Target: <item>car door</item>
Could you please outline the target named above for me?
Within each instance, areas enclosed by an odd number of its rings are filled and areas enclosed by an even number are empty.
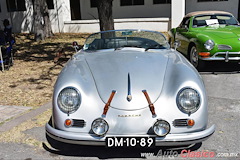
[[[187,55],[188,50],[188,46],[190,41],[189,38],[190,40],[189,34],[190,36],[189,32],[190,18],[191,17],[186,17],[186,19],[185,17],[179,27],[176,28],[176,31],[175,40],[180,42],[180,45],[177,50],[186,55]]]

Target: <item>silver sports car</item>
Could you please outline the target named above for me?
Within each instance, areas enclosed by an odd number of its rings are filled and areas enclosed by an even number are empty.
[[[208,120],[208,108],[206,92],[201,78],[193,66],[180,54],[175,50],[170,48],[168,43],[164,35],[158,32],[142,30],[115,30],[96,33],[89,36],[86,41],[82,49],[70,59],[60,74],[54,88],[53,101],[53,111],[51,119],[46,125],[46,131],[49,142],[51,141],[85,145],[101,145],[109,147],[143,147],[187,145],[202,142],[211,136],[215,130],[215,125],[207,128]]]

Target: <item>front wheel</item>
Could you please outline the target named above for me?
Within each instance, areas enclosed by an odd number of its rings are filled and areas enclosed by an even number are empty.
[[[204,68],[205,64],[205,62],[199,59],[198,53],[196,47],[197,46],[192,46],[189,53],[189,60],[190,62],[195,68],[200,69]]]

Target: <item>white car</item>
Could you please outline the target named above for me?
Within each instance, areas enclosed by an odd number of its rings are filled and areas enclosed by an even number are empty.
[[[46,125],[46,129],[47,137],[51,145],[56,148],[62,146],[55,144],[62,143],[68,143],[84,145],[100,145],[110,147],[135,147],[172,146],[192,144],[202,142],[214,133],[215,129],[214,125],[207,129],[208,119],[208,109],[207,98],[203,82],[195,68],[177,51],[171,49],[164,35],[158,32],[142,30],[115,30],[96,33],[89,36],[86,41],[83,48],[71,58],[61,72],[55,85],[53,97],[53,111],[51,119]]]

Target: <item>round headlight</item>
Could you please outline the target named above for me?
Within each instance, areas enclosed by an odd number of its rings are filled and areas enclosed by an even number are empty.
[[[81,98],[80,94],[77,89],[71,87],[67,87],[62,90],[58,96],[58,105],[61,111],[65,112],[63,113],[67,113],[69,114],[75,112],[79,107],[81,102]]]
[[[170,126],[168,122],[164,120],[157,120],[154,124],[153,126],[153,130],[156,135],[159,136],[163,136],[167,135],[170,131]]]
[[[205,48],[210,51],[211,50],[212,50],[215,44],[212,40],[207,40],[204,44]]]
[[[190,114],[195,112],[199,109],[200,105],[200,97],[199,93],[195,90],[190,88],[185,88],[179,91],[181,92],[178,93],[177,100],[177,105],[180,110],[185,113]]]
[[[91,128],[94,133],[95,134],[99,136],[101,136],[107,133],[107,132],[109,128],[108,124],[104,119],[100,118],[96,119],[95,119],[92,124]]]

